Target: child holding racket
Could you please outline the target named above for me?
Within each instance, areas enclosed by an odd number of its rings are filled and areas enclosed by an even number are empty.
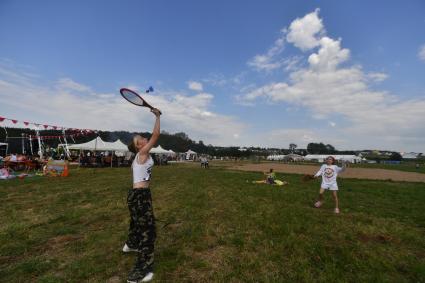
[[[323,164],[319,170],[314,176],[315,178],[322,177],[322,181],[319,193],[318,201],[314,204],[316,208],[320,208],[323,203],[323,195],[325,190],[329,190],[333,192],[332,193],[335,203],[335,208],[334,213],[339,214],[340,212],[339,207],[339,203],[337,193],[338,190],[337,179],[338,174],[342,172],[346,169],[345,162],[343,167],[338,167],[335,163],[335,159],[332,155],[326,158],[326,164]]]
[[[155,223],[153,211],[150,187],[151,174],[154,163],[152,158],[149,152],[158,140],[160,133],[160,117],[161,113],[158,109],[154,108],[150,110],[156,117],[155,123],[151,138],[149,140],[139,135],[134,136],[133,141],[133,145],[137,153],[132,165],[133,179],[133,186],[128,192],[127,202],[130,213],[130,222],[128,238],[123,248],[123,252],[137,252],[137,258],[134,267],[129,274],[127,282],[133,283],[148,282],[153,279],[154,249],[154,244],[156,237]]]

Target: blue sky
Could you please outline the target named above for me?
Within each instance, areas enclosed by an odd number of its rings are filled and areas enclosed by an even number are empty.
[[[425,71],[425,2],[409,0],[409,5],[401,1],[284,1],[15,1],[2,0],[0,6],[0,116],[69,126],[115,130],[149,130],[153,119],[149,113],[126,104],[118,95],[118,88],[128,86],[141,90],[152,84],[157,90],[147,99],[163,110],[163,129],[170,132],[185,131],[194,139],[218,145],[253,145],[287,147],[292,141],[302,147],[309,142],[327,142],[341,149],[358,149],[369,148],[425,152]]]

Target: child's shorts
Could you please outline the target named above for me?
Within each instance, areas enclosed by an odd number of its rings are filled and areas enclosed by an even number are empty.
[[[338,185],[336,183],[328,184],[322,183],[321,186],[322,189],[333,191],[337,191],[338,189]]]

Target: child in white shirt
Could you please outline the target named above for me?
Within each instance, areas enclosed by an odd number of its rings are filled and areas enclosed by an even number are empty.
[[[319,170],[314,176],[315,178],[322,177],[322,181],[319,193],[318,201],[315,204],[316,209],[322,206],[323,200],[323,195],[325,190],[329,190],[333,192],[332,193],[335,203],[335,213],[339,214],[339,204],[337,194],[338,188],[337,181],[337,177],[339,173],[343,172],[346,168],[345,163],[342,168],[335,165],[335,158],[331,156],[326,158],[326,164],[323,164]]]

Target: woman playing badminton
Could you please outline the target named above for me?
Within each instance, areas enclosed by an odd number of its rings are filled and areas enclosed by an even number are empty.
[[[152,169],[154,162],[149,152],[158,140],[160,133],[160,117],[161,113],[158,109],[154,108],[150,110],[156,117],[154,128],[150,140],[139,135],[134,136],[133,141],[133,145],[137,153],[132,164],[133,180],[133,187],[128,192],[127,202],[130,213],[130,222],[128,238],[123,248],[123,252],[137,252],[137,258],[134,267],[129,274],[127,282],[135,283],[152,281],[153,277],[154,251],[154,244],[156,237],[155,223],[153,211],[150,184]]]

